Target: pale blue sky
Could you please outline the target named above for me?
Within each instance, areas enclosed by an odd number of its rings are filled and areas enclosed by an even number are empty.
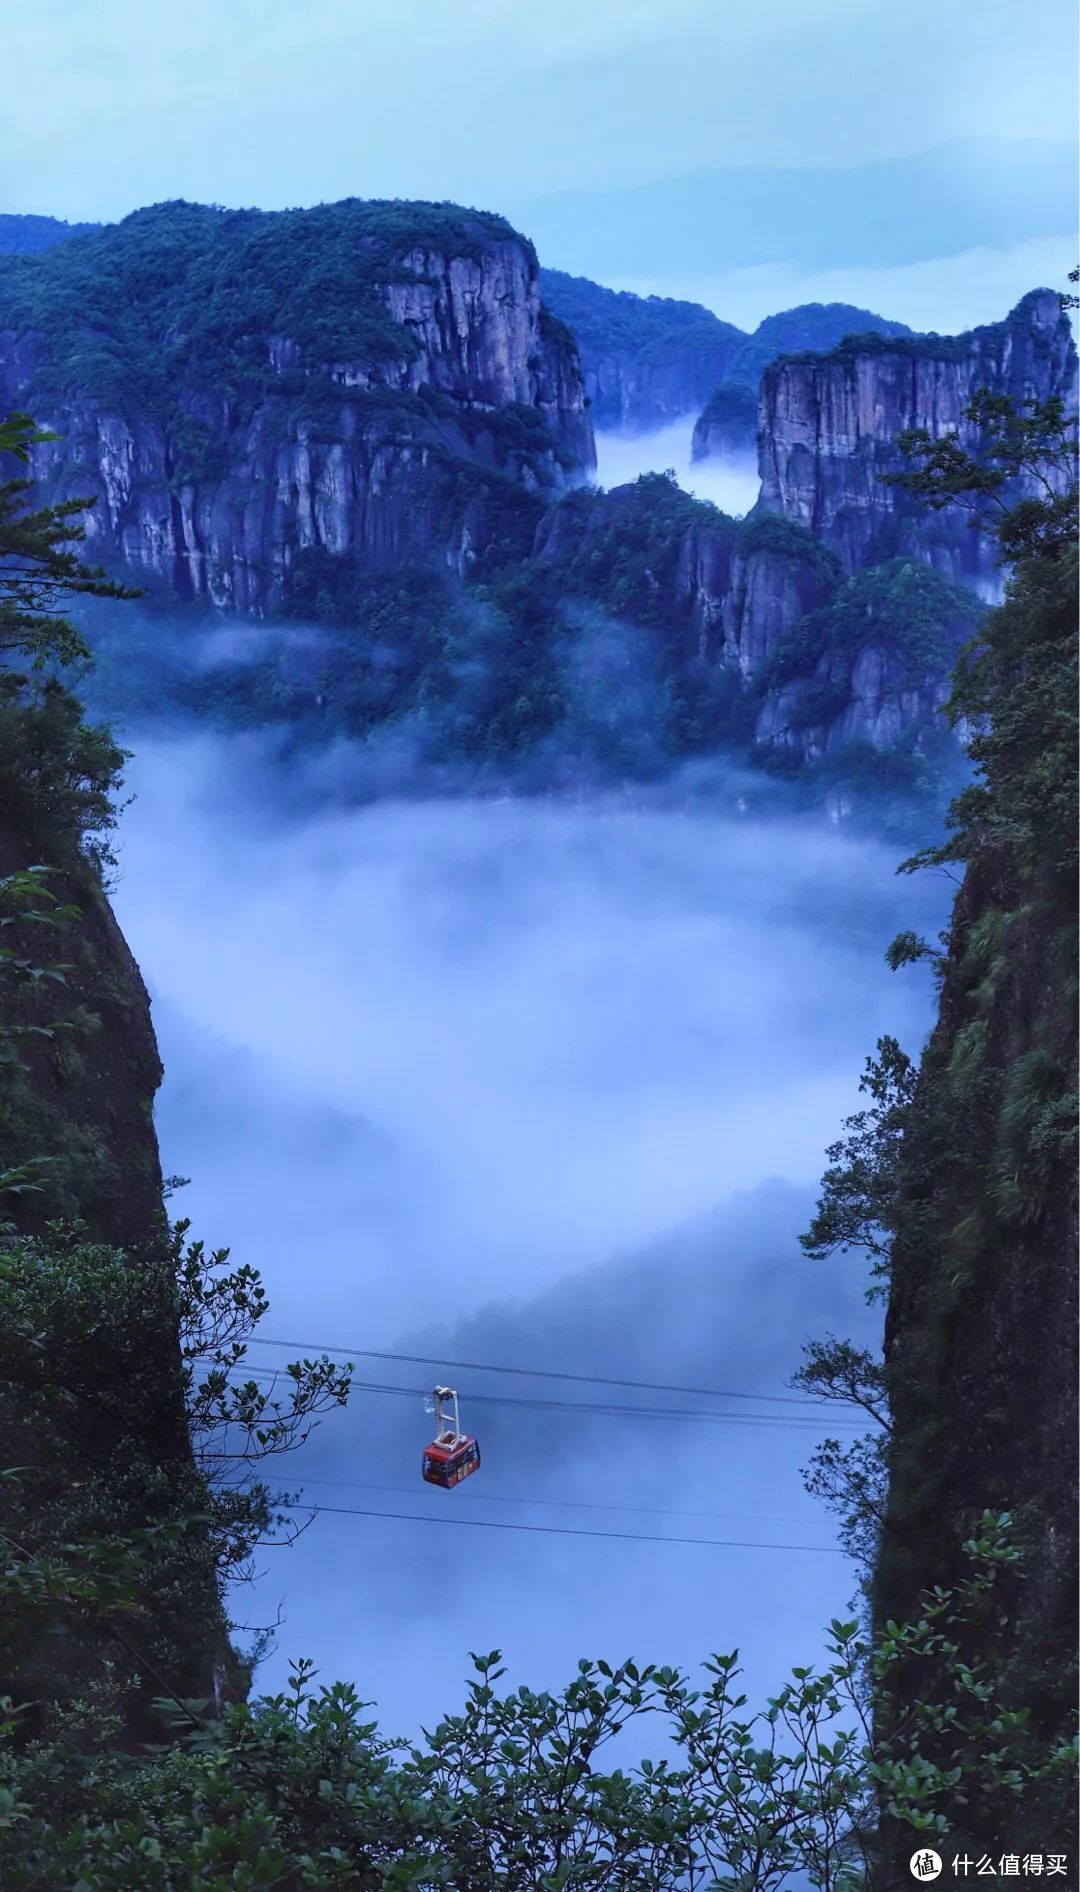
[[[541,0],[243,0],[94,0],[44,0],[7,25],[9,75],[0,154],[0,209],[105,221],[171,196],[269,209],[354,195],[445,198],[505,212],[538,242],[542,261],[622,287],[698,299],[744,327],[794,302],[838,298],[946,332],[998,317],[1036,282],[1063,283],[1076,248],[1070,142],[1075,138],[1077,37],[1073,0],[981,0],[977,11],[932,0]],[[657,214],[636,192],[665,179],[680,180]],[[738,166],[768,171],[758,189],[723,175]],[[1058,141],[1024,167],[1020,140]],[[849,172],[842,186],[823,188],[820,169]],[[922,166],[908,161],[949,144],[953,151]]]
[[[186,0],[182,7],[151,0],[41,0],[6,24],[5,150],[0,168],[0,208],[90,219],[116,217],[140,203],[173,196],[275,207],[353,194],[450,197],[494,206],[555,190],[608,188],[728,164],[857,164],[968,136],[1069,138],[1075,121],[1076,35],[1072,0],[981,0],[978,10],[926,0],[610,0],[304,0]]]

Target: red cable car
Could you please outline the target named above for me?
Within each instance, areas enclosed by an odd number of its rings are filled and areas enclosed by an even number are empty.
[[[446,1489],[453,1488],[480,1467],[480,1452],[476,1438],[460,1431],[457,1392],[450,1388],[438,1385],[434,1390],[433,1402],[427,1409],[434,1412],[437,1422],[436,1437],[425,1450],[422,1461],[422,1476],[424,1481]]]

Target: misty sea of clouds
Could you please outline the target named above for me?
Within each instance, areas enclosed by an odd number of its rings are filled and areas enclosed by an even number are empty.
[[[260,737],[152,727],[132,733],[134,801],[123,816],[115,907],[149,984],[167,1074],[157,1112],[165,1168],[193,1178],[173,1204],[209,1242],[262,1269],[272,1306],[265,1333],[306,1348],[366,1348],[781,1395],[810,1334],[876,1332],[857,1257],[811,1265],[798,1250],[828,1143],[854,1106],[863,1060],[885,1030],[916,1051],[930,1022],[930,990],[920,970],[889,974],[882,949],[902,925],[932,931],[944,909],[942,886],[895,877],[896,850],[796,811],[740,814],[737,792],[702,803],[673,789],[578,797],[350,801],[344,756],[340,786]],[[487,1403],[506,1395],[565,1398],[565,1386],[471,1371],[456,1373],[465,1422],[482,1436],[482,1474],[455,1494],[422,1487],[423,1393],[438,1370],[356,1358],[360,1389],[280,1474],[325,1509],[292,1550],[262,1553],[263,1578],[236,1608],[242,1621],[286,1618],[260,1681],[279,1685],[289,1655],[312,1655],[324,1676],[353,1678],[388,1730],[408,1732],[459,1701],[470,1650],[504,1649],[515,1680],[556,1687],[583,1653],[697,1664],[711,1649],[740,1646],[756,1699],[820,1649],[821,1626],[851,1598],[857,1575],[833,1547],[831,1520],[803,1492],[799,1469],[824,1431],[777,1404],[768,1422],[642,1419]],[[448,1518],[721,1539],[717,1548],[426,1524]],[[256,1343],[260,1372],[293,1357]],[[351,1509],[416,1514],[403,1519],[348,1516]]]

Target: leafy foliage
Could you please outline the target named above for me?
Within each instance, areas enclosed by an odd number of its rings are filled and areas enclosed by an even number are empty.
[[[871,1261],[867,1300],[880,1300],[887,1291],[892,1243],[898,1217],[897,1174],[915,1096],[916,1067],[894,1038],[879,1039],[876,1058],[868,1060],[859,1087],[871,1097],[871,1106],[846,1120],[844,1136],[829,1146],[820,1200],[809,1230],[799,1238],[806,1255],[819,1260],[837,1251],[862,1250]],[[791,1383],[820,1400],[864,1411],[875,1429],[847,1443],[829,1436],[816,1448],[804,1473],[805,1488],[837,1516],[841,1541],[860,1569],[864,1591],[868,1588],[880,1550],[887,1508],[888,1457],[891,1428],[887,1379],[883,1362],[866,1349],[832,1336],[806,1344],[804,1362]]]
[[[930,957],[939,981],[941,1013],[917,1072],[893,1053],[875,1071],[875,1109],[852,1120],[847,1139],[832,1148],[819,1212],[804,1244],[812,1254],[862,1244],[873,1258],[872,1291],[890,1280],[884,1387],[891,1415],[884,1507],[867,1486],[865,1518],[879,1510],[873,1598],[878,1621],[905,1612],[928,1584],[949,1583],[956,1569],[955,1541],[981,1503],[1015,1509],[1037,1580],[1010,1563],[1002,1566],[996,1621],[1010,1623],[1009,1641],[997,1649],[997,1686],[1008,1713],[1025,1711],[1045,1739],[1072,1732],[1076,1694],[1068,1656],[1076,1585],[1074,1331],[1075,1065],[1076,493],[1071,428],[1057,401],[1020,406],[979,394],[966,413],[983,444],[977,453],[914,433],[904,442],[917,465],[899,482],[934,505],[966,505],[984,529],[994,528],[1009,572],[1004,603],[987,612],[958,658],[947,714],[967,736],[976,774],[949,811],[950,838],[903,864],[907,870],[961,860],[967,869],[942,952],[908,932],[889,949],[894,966]],[[857,1499],[860,1470],[827,1449],[814,1470],[839,1503]],[[925,1697],[922,1663],[910,1650],[901,1653],[886,1711]],[[1069,1800],[1064,1782],[1046,1789],[1027,1828],[1061,1817]],[[944,1729],[928,1722],[923,1754],[940,1759]],[[895,1807],[883,1801],[884,1829],[896,1840]]]
[[[917,1072],[914,1063],[891,1036],[878,1039],[876,1058],[868,1059],[859,1086],[872,1100],[870,1107],[854,1114],[845,1122],[845,1136],[829,1146],[821,1198],[809,1230],[800,1240],[805,1252],[812,1258],[823,1258],[838,1250],[861,1249],[871,1257],[873,1278],[879,1284],[887,1279],[891,1239],[895,1225],[898,1167],[915,1094]]]
[[[95,224],[85,223],[70,224],[52,217],[27,214],[2,214],[0,218],[0,253],[35,253],[69,237],[95,228]]]
[[[912,429],[898,435],[897,445],[918,464],[907,472],[886,476],[887,483],[896,484],[938,510],[962,501],[972,515],[972,523],[996,532],[1003,562],[1010,563],[1041,555],[1055,557],[1076,543],[1077,419],[1057,396],[1018,405],[1007,396],[984,390],[976,392],[963,417],[979,432],[980,450],[972,454],[951,432],[934,439],[925,429]]]
[[[1003,559],[1012,562],[1004,603],[987,615],[979,638],[962,654],[946,711],[953,725],[971,731],[969,749],[978,777],[949,811],[950,840],[914,858],[909,867],[972,858],[977,853],[1013,860],[1015,873],[1026,878],[1038,867],[1064,884],[1074,873],[1076,856],[1074,792],[1077,742],[1077,580],[1075,427],[1055,400],[1016,410],[989,396],[977,399],[970,414],[989,430],[985,454],[972,457],[950,441],[931,443],[910,435],[907,448],[920,464],[905,480],[934,504],[963,502],[982,523],[996,518]],[[1022,475],[1036,490],[1016,500],[1016,482]]]
[[[564,505],[571,521],[575,518],[579,529],[563,568],[566,586],[583,594],[614,616],[657,627],[680,623],[683,613],[674,574],[684,534],[695,526],[707,527],[733,543],[736,525],[724,515],[681,491],[673,473],[644,475],[610,495],[591,493],[570,495]]]
[[[804,1347],[804,1361],[790,1383],[818,1400],[838,1403],[848,1411],[861,1408],[877,1429],[846,1444],[828,1437],[816,1448],[804,1473],[805,1488],[837,1517],[840,1542],[861,1571],[864,1590],[875,1565],[886,1513],[888,1440],[891,1429],[884,1365],[872,1352],[830,1335],[823,1341],[808,1341]]]
[[[267,1383],[245,1366],[248,1338],[269,1307],[258,1274],[249,1267],[227,1270],[227,1253],[187,1242],[184,1222],[137,1253],[89,1240],[82,1229],[54,1223],[41,1238],[8,1234],[0,1240],[0,1434],[20,1473],[3,1487],[2,1530],[29,1556],[66,1569],[72,1542],[143,1545],[122,1563],[142,1625],[144,1661],[190,1683],[206,1669],[205,1651],[223,1640],[220,1584],[249,1574],[252,1550],[297,1535],[291,1507],[273,1500],[258,1468],[303,1444],[320,1415],[346,1403],[352,1370],[324,1359],[289,1363]],[[67,1646],[67,1689],[91,1682],[102,1659],[101,1646],[85,1639]],[[45,1671],[35,1679],[46,1699],[57,1678]]]
[[[41,853],[56,860],[85,857],[99,866],[111,858],[105,837],[115,821],[112,798],[120,780],[124,757],[106,729],[85,724],[79,702],[47,668],[64,668],[88,657],[88,649],[65,613],[69,600],[80,595],[120,600],[138,595],[81,561],[76,549],[85,535],[77,516],[86,508],[76,499],[54,507],[30,508],[31,481],[20,477],[0,483],[0,652],[9,666],[0,673],[0,814]],[[25,464],[32,446],[45,438],[28,415],[16,412],[0,424],[0,451]],[[16,658],[29,662],[29,673],[13,666]]]
[[[766,367],[779,358],[802,352],[816,354],[832,350],[847,337],[873,335],[883,339],[910,335],[911,331],[903,324],[884,318],[857,306],[840,303],[810,303],[764,318],[733,359],[728,370],[728,379],[756,389]]]
[[[987,1807],[1015,1822],[1043,1779],[1067,1771],[1070,1754],[1039,1745],[1022,1715],[1001,1709],[989,1666],[969,1660],[963,1646],[992,1606],[999,1572],[1015,1555],[1006,1520],[987,1516],[967,1548],[970,1569],[952,1591],[933,1594],[917,1623],[891,1624],[872,1646],[851,1622],[832,1622],[823,1669],[798,1668],[762,1712],[746,1716],[735,1653],[712,1658],[701,1690],[673,1668],[584,1661],[562,1693],[499,1692],[499,1653],[477,1657],[465,1704],[412,1747],[380,1738],[351,1686],[314,1689],[310,1663],[296,1664],[289,1692],[228,1709],[217,1724],[196,1726],[173,1751],[139,1759],[61,1751],[44,1744],[0,1751],[0,1854],[7,1886],[174,1892],[195,1884],[217,1887],[469,1887],[470,1892],[667,1892],[710,1885],[766,1892],[790,1883],[855,1892],[877,1858],[875,1799],[884,1798],[911,1842],[985,1834]],[[670,1757],[627,1770],[598,1768],[596,1759],[628,1723],[655,1716],[669,1739]],[[868,1666],[872,1700],[887,1692],[898,1664],[918,1658],[929,1682],[925,1699],[878,1729],[863,1690]],[[927,1731],[945,1739],[941,1761],[924,1760]]]
[[[736,525],[662,476],[651,476],[611,495],[576,489],[551,513],[552,551],[527,560],[521,552],[535,534],[537,512],[517,489],[500,534],[466,584],[434,571],[365,572],[319,548],[306,548],[292,561],[282,613],[268,627],[249,630],[247,650],[215,650],[216,631],[190,618],[147,617],[129,624],[94,609],[82,615],[96,657],[90,697],[136,721],[168,705],[235,726],[275,723],[293,729],[299,742],[318,742],[340,734],[389,746],[403,775],[411,764],[469,778],[513,768],[519,786],[543,785],[568,770],[585,777],[647,779],[674,760],[713,747],[722,735],[742,738],[749,713],[736,675],[700,652],[690,589],[676,581],[686,533],[706,530],[723,546],[733,544]],[[791,557],[804,550],[795,531]]]
[[[64,614],[65,601],[76,593],[111,598],[135,597],[139,593],[108,579],[102,570],[85,565],[73,548],[86,536],[81,521],[88,504],[75,498],[53,507],[32,508],[27,505],[33,482],[25,476],[0,482],[0,651],[28,658],[36,671],[48,663],[67,665],[89,656],[85,645]],[[28,414],[14,413],[0,424],[0,452],[26,464],[33,446],[54,437],[38,429]]]
[[[715,431],[723,433],[731,449],[742,448],[749,449],[756,438],[757,412],[757,387],[748,382],[725,379],[713,391],[700,414],[695,430],[695,453],[697,449],[697,439]]]
[[[209,1533],[219,1571],[232,1582],[252,1575],[251,1554],[255,1547],[292,1541],[302,1528],[291,1518],[291,1503],[276,1502],[257,1468],[303,1446],[321,1416],[347,1404],[353,1366],[320,1359],[288,1362],[278,1374],[247,1367],[248,1341],[270,1308],[258,1271],[248,1264],[228,1270],[229,1250],[207,1252],[202,1241],[187,1241],[189,1224],[182,1220],[172,1228],[165,1268],[179,1304],[179,1346],[187,1429],[205,1491]]]

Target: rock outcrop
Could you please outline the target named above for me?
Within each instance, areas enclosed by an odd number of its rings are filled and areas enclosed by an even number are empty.
[[[911,335],[909,328],[856,306],[840,303],[800,305],[764,319],[731,356],[720,384],[713,390],[695,426],[692,441],[692,459],[696,462],[713,458],[728,460],[756,454],[758,392],[763,371],[782,354],[832,349],[850,334]]]
[[[821,604],[835,587],[836,573],[812,543],[799,543],[795,534],[787,544],[775,542],[737,522],[733,532],[726,521],[721,529],[711,525],[691,527],[681,544],[676,572],[676,592],[686,603],[696,633],[698,654],[711,657],[738,676],[741,685],[752,693],[761,687],[777,648],[806,613]]]
[[[61,954],[50,939],[44,956],[62,958],[65,969],[63,1003],[72,1015],[93,1020],[92,1028],[46,1038],[33,1032],[20,1039],[20,1066],[7,1077],[8,1106],[0,1134],[0,1171],[19,1168],[31,1154],[48,1161],[50,1186],[47,1199],[35,1190],[11,1199],[4,1208],[22,1230],[39,1232],[45,1199],[48,1216],[62,1215],[84,1222],[92,1239],[121,1246],[145,1243],[159,1228],[162,1217],[162,1180],[152,1108],[162,1073],[145,984],[95,874],[81,865],[50,876],[51,891],[62,904],[78,908],[79,921],[65,929]],[[0,812],[0,878],[23,871],[40,858],[40,848]],[[43,956],[42,929],[7,924],[9,942],[31,962]],[[32,993],[25,1003],[25,1025],[39,1023],[40,1005]],[[48,1013],[56,1013],[59,1001],[50,994]]]
[[[73,853],[48,878],[49,894],[72,918],[60,931],[18,918],[25,907],[5,905],[5,947],[29,966],[61,962],[64,981],[4,979],[3,1025],[16,1033],[17,1060],[6,1060],[0,1146],[4,1219],[9,1233],[42,1238],[47,1251],[79,1238],[123,1251],[130,1278],[147,1282],[108,1333],[78,1330],[79,1313],[101,1305],[75,1270],[64,1288],[77,1326],[74,1342],[59,1314],[41,1356],[71,1373],[59,1398],[62,1459],[57,1473],[56,1446],[35,1381],[21,1378],[17,1348],[13,1373],[0,1373],[0,1447],[23,1472],[0,1506],[5,1524],[27,1506],[37,1542],[83,1530],[88,1538],[157,1524],[182,1535],[179,1548],[166,1539],[141,1595],[133,1636],[137,1668],[165,1659],[174,1688],[219,1706],[245,1692],[247,1676],[229,1641],[209,1535],[180,1525],[206,1495],[198,1482],[185,1402],[175,1286],[159,1265],[168,1241],[153,1106],[162,1071],[146,987],[93,867]],[[83,1697],[103,1653],[99,1625],[88,1622],[52,1640],[49,1658],[15,1662],[0,1674],[0,1689],[31,1705],[28,1726],[39,1731],[45,1702]],[[123,1741],[134,1744],[160,1738],[161,1724],[152,1702],[161,1690],[152,1668],[126,1677],[119,1707]],[[27,833],[5,808],[0,809],[0,880],[23,872],[40,859],[40,838]]]
[[[711,395],[694,426],[691,447],[692,462],[696,464],[709,460],[732,461],[743,460],[756,453],[758,396],[755,386],[741,381],[725,380]]]
[[[985,591],[994,586],[993,553],[959,511],[934,512],[883,479],[903,466],[895,435],[911,426],[973,442],[963,408],[984,385],[1020,399],[1075,394],[1076,352],[1056,295],[1036,290],[1005,321],[956,338],[918,337],[846,305],[808,305],[768,320],[749,338],[695,305],[616,294],[585,280],[540,272],[531,246],[499,218],[445,205],[345,203],[295,213],[226,212],[183,204],[162,205],[32,255],[0,256],[0,403],[30,409],[57,436],[35,447],[34,474],[43,501],[85,499],[91,552],[215,609],[259,616],[280,606],[335,624],[381,572],[440,573],[459,588],[444,608],[452,617],[462,603],[460,580],[538,564],[558,567],[557,592],[589,598],[611,617],[664,632],[667,679],[694,724],[694,703],[740,697],[741,730],[786,767],[815,766],[850,749],[918,753],[936,731],[957,636],[943,633],[930,656],[881,626],[871,609],[814,641],[804,622],[831,602],[844,576],[910,558]],[[699,452],[738,453],[750,412],[747,376],[777,347],[809,336],[814,343],[860,323],[890,332],[852,335],[829,353],[787,355],[765,370],[756,417],[763,491],[751,519],[740,525],[655,478],[601,497],[583,486],[595,464],[591,417],[626,430],[670,419],[722,383],[698,430]],[[522,592],[505,610],[505,647],[486,661],[511,676],[507,652],[550,634],[528,618]],[[401,711],[394,689],[373,671],[364,724]],[[558,692],[538,673],[519,700],[551,722]],[[695,723],[697,742],[720,738],[720,709]],[[930,614],[943,627],[949,611],[939,598]]]
[[[957,652],[972,630],[981,607],[975,595],[917,560],[895,559],[847,578],[837,556],[804,529],[767,513],[736,521],[684,494],[664,476],[653,475],[609,492],[572,494],[542,516],[532,559],[554,569],[562,596],[600,604],[609,614],[648,627],[662,644],[670,684],[688,700],[726,700],[730,714],[727,729],[792,771],[840,763],[877,754],[900,754],[913,780],[925,777],[957,750],[941,714]]]
[[[680,659],[730,671],[751,696],[761,689],[776,651],[804,615],[830,598],[840,578],[839,564],[806,533],[775,520],[738,521],[680,492],[664,475],[651,475],[606,493],[576,495],[549,510],[541,520],[533,547],[533,559],[560,569],[566,588],[614,605],[618,593],[603,588],[623,549],[631,555],[652,525],[654,545],[644,569],[645,595],[627,609],[626,616],[661,625],[677,643]]]
[[[544,302],[572,331],[578,347],[594,427],[630,435],[657,428],[699,411],[747,337],[701,305],[660,297],[617,292],[580,277],[546,269],[541,273]]]
[[[258,613],[279,601],[294,553],[314,545],[363,566],[388,567],[439,561],[462,573],[498,525],[507,487],[548,494],[589,475],[596,458],[573,341],[542,307],[535,254],[502,220],[440,206],[345,203],[303,213],[225,213],[183,204],[159,206],[38,255],[7,258],[0,269],[0,401],[29,410],[59,437],[35,449],[34,474],[43,501],[93,497],[86,537],[91,551],[221,608]]]
[[[904,429],[925,428],[935,438],[954,432],[965,449],[978,450],[976,431],[962,416],[974,393],[985,388],[1021,401],[1056,395],[1075,405],[1077,358],[1070,327],[1055,293],[1041,289],[1026,295],[1005,320],[955,337],[925,336],[874,341],[858,336],[825,355],[798,355],[775,362],[763,376],[758,413],[760,508],[806,527],[835,551],[850,571],[899,554],[911,553],[955,578],[992,584],[995,565],[993,542],[968,526],[968,514],[956,506],[936,513],[883,479],[906,465],[895,440]]]
[[[911,663],[886,640],[872,639],[855,651],[825,653],[808,675],[791,678],[769,689],[755,721],[755,740],[763,749],[788,753],[802,762],[818,762],[854,743],[882,752],[892,752],[934,728],[935,718],[950,694],[947,668],[913,676]]]

